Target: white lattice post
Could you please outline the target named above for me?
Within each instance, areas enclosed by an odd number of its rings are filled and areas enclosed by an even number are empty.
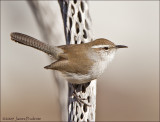
[[[87,1],[79,0],[80,1],[76,0],[71,1],[67,0],[59,0],[59,2],[61,9],[62,14],[64,22],[64,26],[66,39],[67,44],[76,44],[85,43],[93,40],[93,36],[91,28],[91,19],[89,13],[88,3]],[[68,121],[95,121],[96,103],[96,80],[90,82],[89,83],[77,85],[68,84],[69,89],[68,102]],[[79,103],[75,97],[73,95],[74,90],[75,90],[77,95],[81,98],[85,98],[84,102],[92,106],[90,106],[90,107],[85,104]]]
[[[61,32],[56,30],[56,28],[62,28],[64,27],[59,25],[57,25],[57,21],[61,21],[57,19],[57,15],[58,17],[59,15],[61,20],[61,15],[60,11],[58,16],[57,14],[57,10],[55,8],[55,1],[42,1],[36,0],[38,1],[28,1],[29,5],[30,5],[33,12],[36,18],[43,40],[50,44],[51,45],[65,45],[65,38],[63,38],[64,33],[63,30]],[[61,113],[61,117],[63,121],[67,121],[68,120],[67,109],[67,104],[68,86],[67,81],[64,80],[64,79],[59,72],[54,71],[53,73],[55,77],[59,92],[59,98]],[[58,3],[57,1],[57,5],[58,7]]]

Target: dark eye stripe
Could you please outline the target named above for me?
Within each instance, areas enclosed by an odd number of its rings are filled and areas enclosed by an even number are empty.
[[[107,47],[102,48],[105,50],[106,50],[110,49]]]

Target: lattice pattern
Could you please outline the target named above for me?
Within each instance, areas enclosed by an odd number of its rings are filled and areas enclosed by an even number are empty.
[[[91,19],[89,14],[88,3],[85,1],[80,0],[82,1],[75,0],[71,1],[63,0],[63,2],[59,0],[59,2],[61,7],[61,11],[63,16],[64,22],[64,26],[66,37],[67,44],[76,44],[85,43],[93,40],[93,36],[91,28]],[[68,120],[71,121],[95,121],[96,100],[96,80],[93,81],[89,83],[79,85],[75,85],[69,84],[69,89],[68,108]],[[76,90],[76,94],[81,98],[85,98],[84,102],[90,105],[92,106],[90,107],[89,107],[86,105],[78,102],[76,98],[73,95],[74,89]]]
[[[92,33],[90,32],[92,32],[90,27],[91,25],[91,19],[89,15],[89,13],[88,4],[84,1],[79,1],[73,0],[75,1],[70,1],[68,5],[70,6],[68,6],[67,23],[67,29],[66,27],[68,39],[70,40],[70,44],[77,44],[84,43],[88,42],[92,40],[92,35],[91,37]]]

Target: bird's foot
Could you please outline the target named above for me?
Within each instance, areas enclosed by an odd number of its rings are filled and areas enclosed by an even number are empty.
[[[73,95],[77,100],[78,102],[90,107],[92,106],[88,104],[83,101],[84,100],[88,100],[84,98],[81,98],[78,96],[77,95],[74,91],[73,94]]]

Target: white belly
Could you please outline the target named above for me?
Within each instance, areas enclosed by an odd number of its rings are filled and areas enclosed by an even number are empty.
[[[65,78],[67,79],[67,81],[73,84],[80,84],[89,82],[94,79],[92,77],[90,74],[88,74],[84,75],[75,73],[70,73],[66,72],[68,73],[63,73]]]
[[[93,67],[91,69],[88,74],[82,75],[84,74],[73,73],[65,72],[65,73],[63,72],[64,77],[66,78],[68,82],[75,84],[80,84],[90,82],[90,81],[98,78],[104,71],[106,67],[107,63],[104,61],[103,63],[103,61],[100,63],[95,63]]]

